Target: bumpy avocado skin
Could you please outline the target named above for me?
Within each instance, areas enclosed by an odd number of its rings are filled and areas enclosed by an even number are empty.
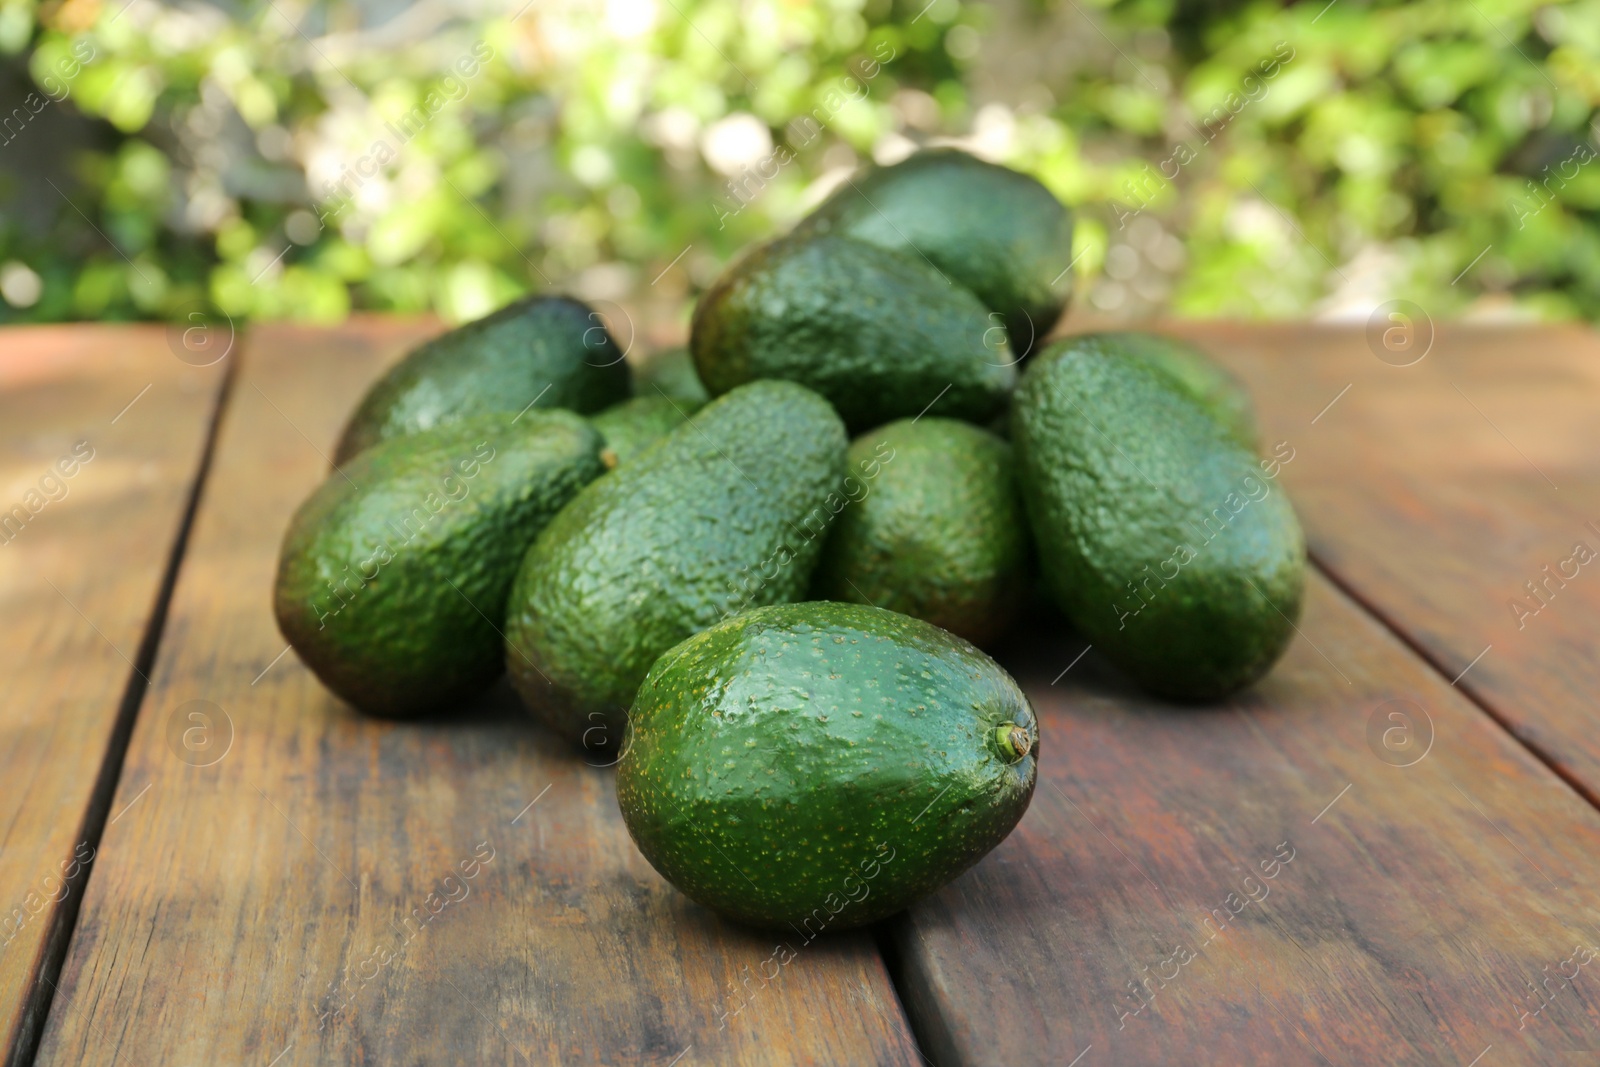
[[[634,394],[639,397],[664,396],[679,402],[692,402],[700,407],[711,399],[700,379],[697,370],[686,346],[677,346],[653,355],[634,368]]]
[[[955,420],[928,417],[920,420],[900,420],[863,434],[852,443],[847,457],[854,493],[831,529],[813,585],[813,594],[823,599],[869,604],[923,619],[982,646],[1000,635],[1012,619],[1023,595],[1029,556],[1027,525],[1016,486],[1010,445],[986,430]]]
[[[654,396],[643,395],[621,402],[590,418],[590,422],[605,440],[609,456],[605,457],[609,466],[615,467],[627,462],[672,430],[684,424],[690,416],[702,407],[703,403],[683,399],[675,400],[659,394]]]
[[[1035,786],[1037,727],[1033,710],[1013,679],[969,643],[920,620],[863,605],[809,602],[763,608],[733,617],[669,650],[652,668],[631,711],[629,737],[617,774],[617,797],[629,831],[650,864],[691,898],[742,923],[794,931],[805,938],[866,923],[898,911],[961,873],[1002,841],[1024,814]]]
[[[1070,339],[1046,347],[1026,371],[1013,408],[1012,431],[1021,488],[1046,584],[1059,607],[1093,645],[1147,690],[1174,700],[1218,699],[1259,679],[1285,650],[1301,607],[1305,565],[1304,535],[1282,486],[1273,480],[1277,465],[1256,459],[1229,431],[1155,369],[1091,343]]]
[[[892,166],[871,169],[841,186],[796,229],[841,233],[930,262],[955,282],[973,291],[1006,325],[1014,353],[1020,358],[1043,341],[1060,317],[1071,295],[1072,217],[1069,211],[1035,178],[978,159],[954,148],[921,151]]]
[[[846,438],[841,420],[820,396],[790,382],[762,381],[736,389],[708,406],[654,445],[580,493],[532,545],[518,574],[506,617],[506,664],[513,682],[529,708],[555,730],[589,748],[617,747],[622,741],[627,709],[656,656],[688,636],[745,607],[797,600],[804,595],[833,514],[828,503],[843,481]]]
[[[823,234],[787,237],[755,249],[730,267],[704,295],[694,311],[690,346],[702,381],[713,396],[758,378],[787,379],[815,389],[833,404],[853,432],[925,411],[982,423],[1002,410],[1016,380],[1015,360],[1000,330],[974,295],[945,278],[924,261],[843,236]]]
[[[512,580],[532,539],[579,490],[603,472],[600,436],[580,417],[564,411],[530,411],[513,424],[506,414],[478,416],[372,447],[329,476],[296,512],[283,541],[275,587],[275,614],[284,636],[329,689],[366,712],[394,716],[414,715],[469,696],[501,674],[504,661],[500,629]]]
[[[1069,339],[1079,345],[1098,344],[1111,353],[1143,361],[1163,375],[1174,387],[1195,400],[1241,444],[1253,451],[1257,450],[1259,437],[1250,394],[1234,376],[1213,361],[1198,347],[1177,339],[1145,332],[1117,331],[1084,335]]]
[[[536,409],[563,408],[587,415],[629,396],[631,377],[622,351],[609,336],[598,314],[581,302],[564,297],[534,296],[513,303],[490,315],[450,331],[414,349],[370,388],[348,422],[333,458],[337,466],[380,441],[421,431],[474,415],[496,412],[518,413],[531,405]]]

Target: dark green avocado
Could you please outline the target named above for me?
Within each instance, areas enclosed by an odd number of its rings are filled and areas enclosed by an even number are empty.
[[[918,420],[900,420],[863,434],[852,443],[847,457],[851,473],[845,484],[852,498],[831,529],[812,589],[818,598],[869,604],[921,618],[982,646],[997,637],[1010,622],[1021,601],[1027,574],[1029,548],[1026,521],[1016,487],[1010,445],[987,431],[956,420],[928,417]]]
[[[824,399],[792,382],[761,381],[734,390],[579,494],[534,543],[522,564],[511,596],[506,623],[506,662],[512,681],[531,710],[556,731],[593,749],[621,744],[626,715],[638,685],[660,653],[723,617],[746,607],[795,600],[804,595],[834,511],[832,502],[842,481],[846,438],[842,423]]]
[[[702,402],[670,398],[662,394],[638,396],[617,404],[590,418],[591,423],[606,441],[606,451],[602,457],[610,468],[626,462],[672,430],[686,423],[689,417],[703,406]]]
[[[1016,379],[1015,358],[979,300],[924,261],[839,235],[800,235],[759,247],[731,266],[702,297],[693,316],[691,348],[702,382],[714,396],[758,378],[787,379],[813,388],[832,403],[854,433],[896,418],[928,412],[982,423],[1002,410]]]
[[[955,282],[971,290],[1006,325],[1013,353],[1019,359],[1044,340],[1061,316],[1071,294],[1072,214],[1036,179],[949,147],[919,152],[892,166],[871,168],[843,184],[796,229],[840,233],[927,261]]]
[[[617,773],[617,799],[632,838],[655,869],[694,900],[743,923],[784,930],[809,939],[893,914],[962,873],[1002,841],[1024,814],[1035,786],[1037,726],[1029,701],[1008,674],[972,645],[923,621],[862,605],[810,602],[766,607],[730,618],[668,651],[653,666],[630,713],[629,737]]]
[[[564,297],[534,296],[515,302],[490,315],[450,331],[414,349],[371,387],[350,418],[335,453],[334,463],[341,466],[358,452],[380,441],[428,429],[474,415],[501,411],[513,415],[528,409],[564,408],[583,414],[594,413],[630,395],[629,370],[623,354],[607,332],[598,314],[581,302]]]
[[[329,689],[364,711],[395,716],[418,714],[470,696],[502,673],[504,660],[500,629],[513,576],[533,538],[580,489],[603,472],[600,436],[577,414],[531,410],[516,420],[501,414],[475,417],[373,446],[330,475],[297,511],[284,537],[273,602],[282,634]]]
[[[1253,451],[1257,450],[1258,434],[1250,394],[1234,376],[1211,360],[1202,350],[1184,341],[1146,332],[1118,331],[1083,335],[1067,339],[1080,346],[1096,344],[1113,354],[1143,361],[1166,378],[1175,388],[1196,401],[1241,444]]]
[[[1301,529],[1271,460],[1258,460],[1219,422],[1155,368],[1092,341],[1070,339],[1048,346],[1029,366],[1014,402],[1012,427],[1020,484],[1045,582],[1059,607],[1094,647],[1149,691],[1175,700],[1219,699],[1255,681],[1270,669],[1292,638],[1302,599],[1306,550]]]

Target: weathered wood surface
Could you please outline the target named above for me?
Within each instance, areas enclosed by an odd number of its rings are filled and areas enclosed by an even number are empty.
[[[179,361],[161,327],[71,327],[8,328],[0,339],[0,603],[8,636],[0,645],[0,956],[0,1062],[10,1063],[29,1054],[50,995],[53,975],[106,812],[114,770],[125,735],[127,702],[141,684],[136,667],[148,657],[152,620],[164,594],[164,577],[185,517],[227,361],[203,369]]]
[[[1339,1064],[1498,1065],[1592,1062],[1600,1041],[1600,959],[1600,896],[1600,814],[1388,631],[1320,577],[1312,578],[1301,636],[1267,681],[1219,708],[1173,708],[1129,691],[1091,652],[1072,667],[1083,643],[1043,629],[1005,657],[1041,712],[1041,781],[1032,807],[1015,833],[978,867],[911,911],[894,926],[902,995],[927,1053],[935,1063],[985,1065]]]
[[[133,804],[104,837],[40,1052],[40,1064],[607,1063],[913,1064],[919,1060],[882,959],[866,933],[821,939],[774,964],[774,939],[732,928],[687,902],[649,868],[624,832],[607,769],[596,768],[522,714],[505,692],[418,724],[393,724],[362,718],[329,695],[286,648],[270,616],[270,591],[278,541],[290,512],[321,477],[344,415],[379,368],[420,335],[415,328],[370,322],[331,332],[265,327],[253,336],[226,416],[147,698],[131,740],[115,804]]]
[[[1526,742],[1594,799],[1600,798],[1600,730],[1595,729],[1600,677],[1600,336],[1586,328],[1476,328],[1459,325],[1439,330],[1427,355],[1411,366],[1392,366],[1418,355],[1370,347],[1362,331],[1213,327],[1188,331],[1237,370],[1253,389],[1268,439],[1293,441],[1298,456],[1285,473],[1319,559],[1360,599],[1388,621]]]

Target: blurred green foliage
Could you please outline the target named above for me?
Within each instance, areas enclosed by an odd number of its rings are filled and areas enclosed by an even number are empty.
[[[1592,124],[1600,98],[1600,0],[1232,3],[1215,0],[1014,0],[983,5],[935,0],[538,0],[518,10],[420,0],[369,26],[355,4],[169,5],[150,0],[0,0],[0,51],[26,72],[25,89],[0,117],[0,321],[170,317],[199,301],[241,318],[337,319],[354,309],[435,310],[451,321],[475,317],[531,287],[652,303],[675,317],[739,247],[786,227],[863,159],[887,161],[940,137],[1034,174],[1081,213],[1073,263],[1083,304],[1110,315],[1359,316],[1388,298],[1411,298],[1439,316],[1592,318],[1600,313],[1600,182]],[[63,126],[52,107],[93,119],[55,160],[44,142]]]

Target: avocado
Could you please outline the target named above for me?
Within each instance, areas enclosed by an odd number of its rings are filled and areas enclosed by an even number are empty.
[[[688,401],[700,406],[709,401],[711,397],[701,382],[691,356],[686,346],[677,346],[663,351],[648,358],[633,370],[635,396],[646,397],[662,395],[680,402]]]
[[[1280,463],[1258,459],[1201,406],[1143,360],[1127,359],[1096,342],[1073,338],[1050,345],[1033,360],[1023,377],[1013,408],[1012,436],[1021,488],[1045,583],[1059,607],[1092,645],[1149,691],[1167,698],[1196,701],[1220,698],[1260,678],[1286,649],[1300,610],[1306,557],[1303,533],[1283,488],[1275,483]]]
[[[977,298],[926,263],[841,235],[787,237],[757,248],[730,267],[700,299],[692,319],[691,348],[702,382],[714,396],[758,378],[788,379],[815,389],[833,404],[853,432],[924,412],[983,422],[1002,410],[1017,376],[1005,339]]]
[[[1060,318],[1071,293],[1072,215],[1046,188],[1030,176],[977,159],[955,148],[921,151],[892,166],[870,169],[846,182],[797,227],[797,231],[841,233],[928,262],[959,285],[971,290],[1007,329],[1014,356],[1020,359],[1044,339]]]
[[[334,465],[342,465],[363,449],[384,440],[425,430],[473,415],[500,412],[515,414],[530,408],[564,408],[583,414],[594,413],[630,395],[629,370],[622,352],[608,334],[598,314],[583,303],[564,297],[534,296],[513,303],[488,316],[445,333],[411,351],[371,387],[350,418],[335,452]]]
[[[512,580],[532,539],[581,488],[603,472],[600,435],[579,416],[563,411],[530,411],[515,420],[503,414],[477,416],[372,446],[335,472],[299,507],[288,528],[280,555],[273,602],[280,629],[303,660],[332,691],[366,712],[394,716],[413,715],[469,696],[498,676],[504,667],[500,628]]]
[[[982,646],[997,637],[1012,620],[1025,588],[1029,549],[1026,520],[1017,491],[1010,445],[985,430],[956,420],[929,417],[894,422],[857,437],[848,451],[850,503],[841,512],[829,534],[813,585],[813,595],[822,599],[864,603],[921,618]]]
[[[1240,443],[1253,452],[1258,448],[1258,434],[1250,394],[1238,380],[1194,345],[1174,338],[1144,332],[1118,331],[1084,335],[1070,339],[1081,345],[1096,344],[1125,357],[1142,360],[1165,377],[1175,388],[1194,399]]]
[[[654,868],[691,898],[741,923],[791,931],[807,939],[890,915],[954,878],[994,848],[1022,818],[1035,786],[1037,725],[1027,698],[1006,672],[972,645],[925,622],[870,606],[809,602],[765,607],[730,618],[672,648],[653,665],[631,710],[627,743],[617,771],[617,799],[630,835]]]
[[[605,440],[607,451],[603,456],[608,466],[615,467],[631,459],[646,447],[687,421],[688,417],[703,406],[702,402],[675,400],[664,395],[640,395],[615,405],[590,418],[590,422]]]
[[[506,619],[506,662],[513,683],[530,709],[558,732],[593,749],[621,744],[627,711],[638,685],[660,653],[733,611],[802,598],[836,508],[847,443],[841,420],[821,397],[791,382],[763,381],[740,387],[713,402],[626,464],[582,491],[534,542],[518,572]]]

